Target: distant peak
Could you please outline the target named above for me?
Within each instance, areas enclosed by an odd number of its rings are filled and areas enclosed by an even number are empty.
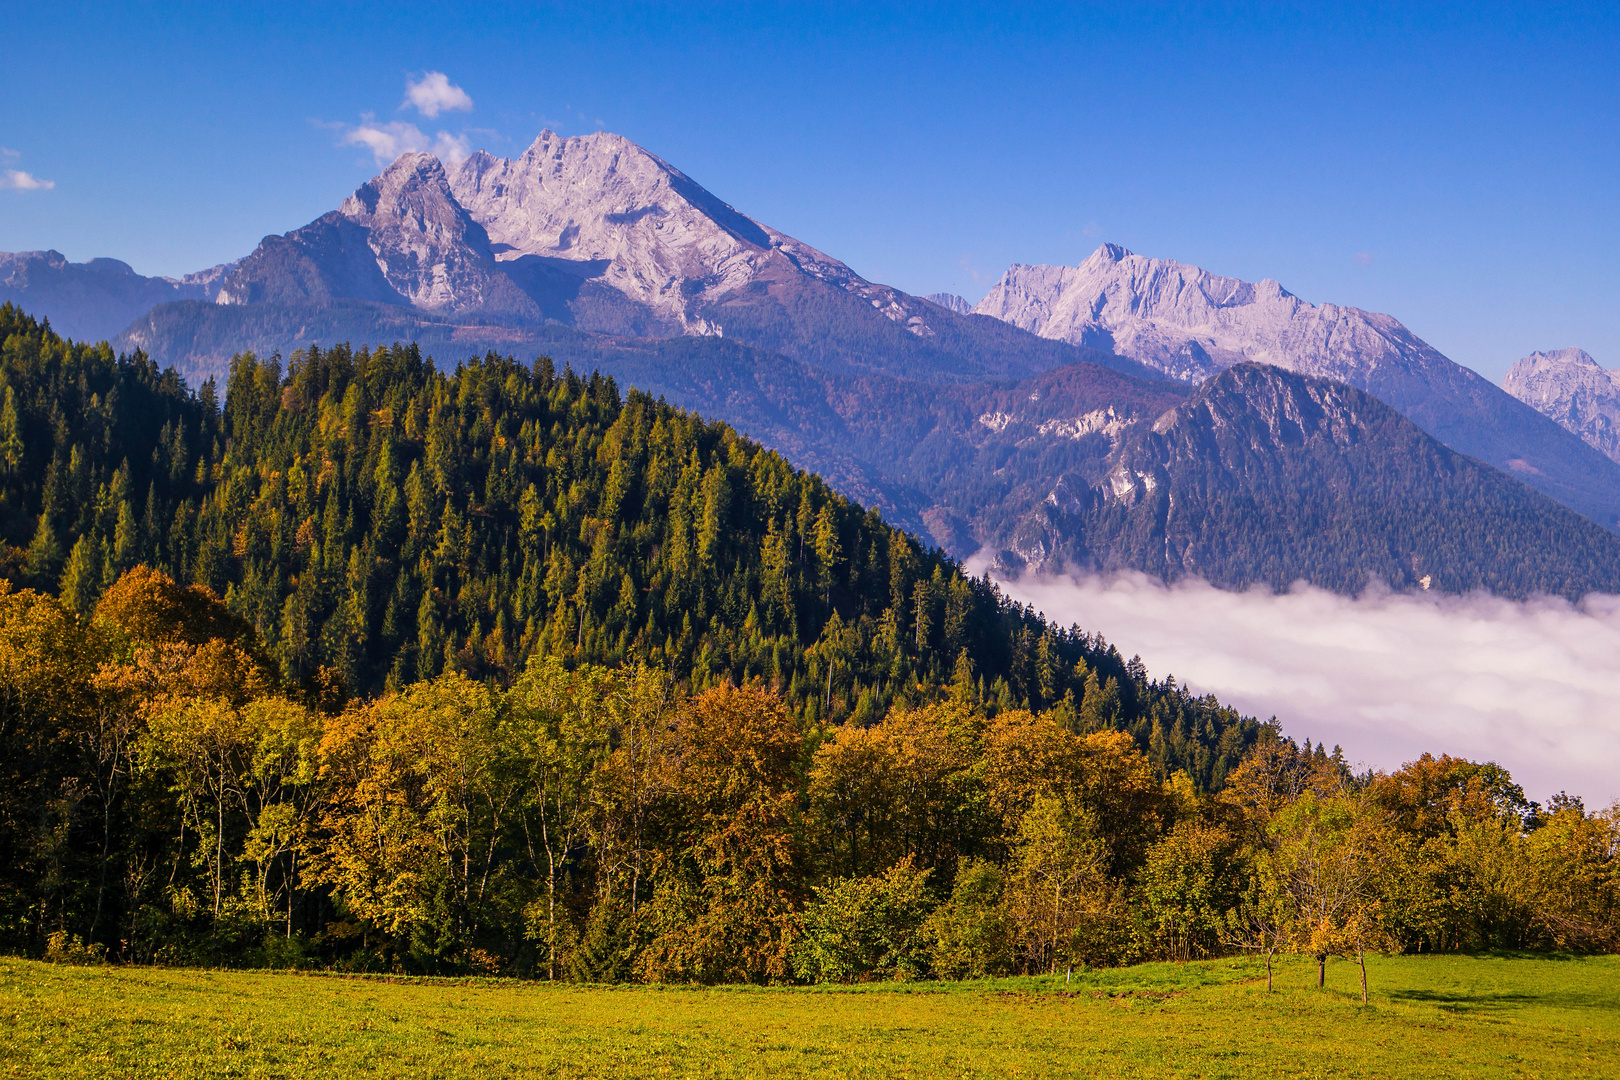
[[[1534,352],[1519,362],[1521,363],[1534,363],[1538,361],[1547,361],[1601,369],[1601,365],[1583,349],[1573,347]]]
[[[443,165],[434,154],[427,152],[407,152],[400,155],[383,173],[382,177],[397,177],[405,174],[420,175],[444,174]]]
[[[1096,249],[1087,261],[1102,261],[1116,263],[1133,256],[1134,253],[1120,245],[1109,242],[1105,242]]]
[[[927,295],[924,299],[941,307],[958,314],[969,314],[972,310],[972,305],[962,297],[951,293],[941,292]]]

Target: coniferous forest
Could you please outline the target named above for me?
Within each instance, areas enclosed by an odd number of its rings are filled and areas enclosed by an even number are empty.
[[[1538,807],[1495,765],[1426,757],[1391,775],[1352,775],[1341,759],[1125,662],[1102,638],[1045,619],[739,434],[599,377],[488,355],[446,370],[409,347],[305,349],[282,361],[237,357],[225,386],[190,387],[144,358],[66,341],[7,304],[0,314],[0,776],[0,946],[40,954],[165,963],[294,964],[368,970],[497,972],[556,979],[726,982],[968,976],[1242,950],[1335,954],[1502,946],[1613,949],[1620,931],[1620,820],[1563,797]]]

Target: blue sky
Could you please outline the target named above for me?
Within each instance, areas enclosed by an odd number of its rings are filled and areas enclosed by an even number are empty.
[[[1275,278],[1300,296],[1390,312],[1450,356],[1495,378],[1527,351],[1579,344],[1609,367],[1620,367],[1620,65],[1620,17],[1604,7],[1137,5],[485,5],[456,12],[439,5],[100,5],[13,5],[0,96],[0,251],[54,247],[76,260],[114,255],[144,273],[177,274],[246,254],[264,233],[289,231],[328,210],[378,169],[371,151],[343,140],[358,125],[404,124],[513,156],[545,126],[569,135],[607,128],[645,145],[745,212],[845,260],[866,276],[918,293],[950,289],[977,300],[1010,262],[1077,262],[1104,239],[1248,279]],[[471,107],[428,116],[404,103],[407,82],[432,70],[466,93]]]

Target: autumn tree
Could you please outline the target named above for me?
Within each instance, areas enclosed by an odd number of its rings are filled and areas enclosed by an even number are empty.
[[[801,891],[795,768],[801,744],[796,725],[778,696],[759,688],[737,688],[724,684],[700,694],[677,713],[673,733],[669,846],[660,854],[654,875],[659,882],[644,917],[652,937],[641,961],[649,979],[708,982],[781,980],[787,977]]]

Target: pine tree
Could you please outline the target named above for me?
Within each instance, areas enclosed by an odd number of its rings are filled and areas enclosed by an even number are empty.
[[[64,603],[82,615],[89,615],[103,588],[106,558],[105,543],[92,533],[80,537],[73,548],[60,582],[60,595]]]
[[[28,549],[26,566],[29,577],[41,588],[51,588],[56,584],[61,562],[61,553],[57,535],[51,523],[51,516],[48,512],[40,514],[37,527]]]
[[[21,468],[24,452],[24,446],[21,434],[14,389],[8,384],[5,388],[3,407],[0,407],[0,470],[9,475],[17,473]]]

